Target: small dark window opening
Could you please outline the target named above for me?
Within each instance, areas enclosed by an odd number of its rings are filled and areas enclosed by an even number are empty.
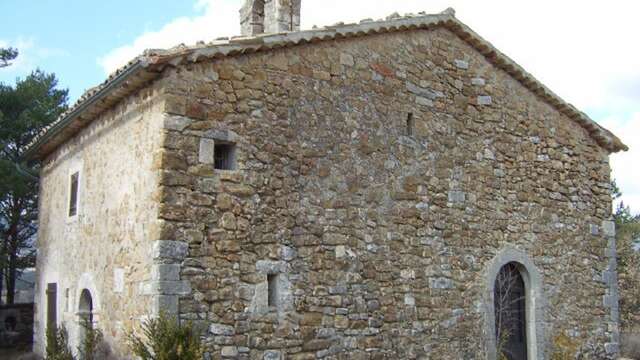
[[[409,136],[413,136],[414,132],[414,121],[413,114],[411,113],[409,113],[407,117],[406,124],[406,135]]]
[[[214,168],[222,170],[235,170],[235,144],[225,143],[220,144],[215,144],[214,149]]]
[[[277,307],[278,301],[278,275],[276,274],[269,274],[268,276],[267,274],[268,298],[268,306],[271,307]]]
[[[69,210],[69,216],[75,216],[77,213],[78,191],[79,183],[79,173],[77,172],[72,175],[71,174],[70,185]]]
[[[48,283],[46,288],[47,306],[47,327],[51,329],[55,329],[57,325],[57,283]]]

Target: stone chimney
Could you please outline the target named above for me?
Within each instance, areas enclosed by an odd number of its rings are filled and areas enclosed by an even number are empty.
[[[240,9],[241,31],[243,36],[252,36],[264,33],[275,33],[293,31],[298,31],[300,28],[300,22],[301,0],[245,0],[245,5]]]

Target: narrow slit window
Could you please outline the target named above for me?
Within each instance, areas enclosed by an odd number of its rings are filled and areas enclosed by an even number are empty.
[[[77,172],[72,174],[70,180],[70,185],[69,208],[69,216],[71,217],[77,214],[78,197],[79,181],[79,173]]]
[[[215,144],[214,151],[214,168],[222,170],[235,170],[235,144],[223,143],[221,144]]]
[[[413,136],[414,132],[414,125],[415,127],[413,115],[412,113],[409,113],[407,117],[406,124],[406,135],[409,136]]]
[[[46,288],[47,306],[47,328],[56,328],[57,324],[57,283],[48,283]]]
[[[276,274],[269,274],[268,276],[267,274],[268,298],[268,306],[271,307],[277,307],[278,301],[278,275]]]

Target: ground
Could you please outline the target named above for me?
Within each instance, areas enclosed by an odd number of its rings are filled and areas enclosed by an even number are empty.
[[[24,355],[28,353],[29,352],[21,349],[0,349],[0,360],[4,360],[17,359],[20,355]]]

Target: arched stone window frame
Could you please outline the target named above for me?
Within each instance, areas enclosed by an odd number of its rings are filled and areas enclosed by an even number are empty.
[[[97,316],[99,316],[101,307],[100,295],[95,284],[94,278],[92,274],[88,273],[83,273],[79,278],[76,285],[75,298],[76,310],[79,303],[78,303],[82,293],[84,289],[88,290],[91,295],[93,304],[93,318],[94,323],[98,322]]]
[[[544,359],[544,310],[543,281],[542,276],[530,257],[524,251],[511,247],[507,247],[499,252],[488,265],[485,274],[485,292],[484,297],[486,346],[489,360],[497,360],[496,350],[495,311],[494,299],[496,278],[502,267],[510,263],[515,263],[523,279],[525,287],[526,324],[527,346],[527,356],[529,360]]]
[[[83,323],[82,318],[85,315],[81,309],[80,310],[82,293],[86,290],[91,297],[91,303],[92,307],[91,312],[92,323],[95,329],[100,319],[101,299],[95,283],[92,273],[83,273],[79,278],[76,285],[75,295],[74,300],[75,304],[75,317],[74,321],[75,325],[73,333],[69,328],[72,345],[76,347],[81,345],[82,337],[83,339],[85,333],[82,328]]]

